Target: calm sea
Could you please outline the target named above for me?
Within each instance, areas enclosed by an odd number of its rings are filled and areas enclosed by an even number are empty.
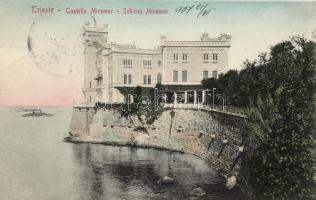
[[[159,150],[127,147],[118,147],[90,144],[74,144],[62,142],[63,138],[67,136],[71,117],[71,108],[41,108],[46,112],[53,114],[53,117],[21,117],[23,113],[17,108],[1,107],[0,112],[0,199],[8,200],[118,200],[177,199],[181,200],[190,199],[230,199],[234,200],[243,199],[238,188],[231,190],[225,189],[225,179],[203,160],[195,156]],[[203,188],[208,194],[202,198],[191,197],[189,192],[198,187]],[[160,185],[156,182],[163,176],[168,176],[175,179],[176,183],[172,185]]]

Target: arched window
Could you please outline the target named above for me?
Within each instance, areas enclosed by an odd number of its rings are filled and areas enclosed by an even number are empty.
[[[161,73],[158,73],[157,76],[157,83],[161,84],[162,80],[162,76]]]

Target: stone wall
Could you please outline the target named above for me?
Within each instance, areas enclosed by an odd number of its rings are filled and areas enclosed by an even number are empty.
[[[212,111],[176,109],[163,111],[152,124],[147,124],[144,116],[130,116],[126,118],[121,116],[119,112],[115,110],[99,110],[91,117],[92,112],[88,110],[82,110],[80,111],[75,109],[70,132],[77,137],[71,137],[70,141],[77,142],[87,142],[120,145],[134,145],[138,146],[160,148],[189,153],[199,156],[211,163],[221,174],[227,178],[234,176],[237,177],[237,182],[242,190],[246,189],[247,184],[241,173],[242,159],[242,150],[248,147],[242,148],[247,142],[247,135],[246,122],[245,118],[239,116]],[[83,121],[88,117],[88,127],[83,124],[87,121]]]
[[[78,107],[73,109],[71,121],[69,133],[74,136],[77,137],[84,137],[89,135],[90,131],[90,126],[93,126],[93,123],[91,123],[94,117],[95,113],[95,112],[94,108],[90,107],[88,107],[82,108]]]

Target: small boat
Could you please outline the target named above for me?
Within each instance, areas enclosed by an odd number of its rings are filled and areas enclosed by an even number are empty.
[[[22,117],[49,117],[54,115],[52,114],[46,113],[44,112],[40,109],[23,109],[24,112],[29,112],[27,113],[22,115]]]

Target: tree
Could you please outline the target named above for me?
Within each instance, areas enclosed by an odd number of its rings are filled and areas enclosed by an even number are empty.
[[[316,198],[315,193],[315,180],[312,179],[315,172],[315,123],[316,83],[316,43],[300,37],[295,37],[288,41],[284,41],[272,47],[269,54],[265,53],[259,55],[258,60],[251,62],[247,60],[244,64],[245,67],[239,72],[232,70],[222,75],[217,79],[207,79],[202,81],[203,87],[208,89],[217,88],[217,93],[224,93],[228,105],[245,108],[248,118],[248,126],[253,138],[252,142],[255,149],[247,158],[250,177],[250,184],[254,189],[254,199],[283,199],[289,200],[312,199]]]
[[[207,79],[203,79],[202,82],[202,87],[206,89],[209,89],[211,91],[214,89],[212,88],[216,88],[216,94],[221,94],[223,93],[221,89],[222,88],[218,81],[218,79],[214,78],[211,78]],[[220,102],[218,98],[214,98],[214,102],[215,104],[219,104],[223,102]],[[207,98],[207,104],[212,104],[212,98]],[[191,95],[189,98],[193,98]]]
[[[219,91],[222,91],[226,99],[226,104],[232,104],[234,103],[235,95],[234,95],[236,92],[238,88],[238,83],[237,85],[238,79],[238,71],[236,70],[229,70],[228,72],[224,74],[220,74],[219,78],[218,79],[218,83]]]
[[[256,199],[288,199],[292,200],[305,199],[311,199],[315,198],[315,183],[313,179],[314,169],[314,161],[312,156],[313,146],[313,142],[315,135],[315,105],[316,83],[316,64],[315,43],[306,40],[302,38],[294,38],[290,41],[285,41],[276,45],[271,49],[270,58],[265,62],[260,64],[251,62],[249,70],[256,69],[254,76],[261,80],[259,75],[265,72],[263,79],[266,85],[261,85],[253,80],[254,86],[257,91],[250,87],[243,91],[253,97],[249,103],[248,108],[249,128],[256,137],[257,147],[255,152],[249,160],[250,180],[251,185],[254,187]],[[242,77],[248,80],[249,78]]]
[[[202,82],[202,86],[205,88],[210,89],[215,88],[219,88],[218,80],[215,78],[210,78],[206,79],[203,79]]]
[[[141,86],[137,86],[134,91],[134,95],[133,93],[134,99],[134,103],[137,104],[141,102],[141,97],[143,93],[142,88]]]

